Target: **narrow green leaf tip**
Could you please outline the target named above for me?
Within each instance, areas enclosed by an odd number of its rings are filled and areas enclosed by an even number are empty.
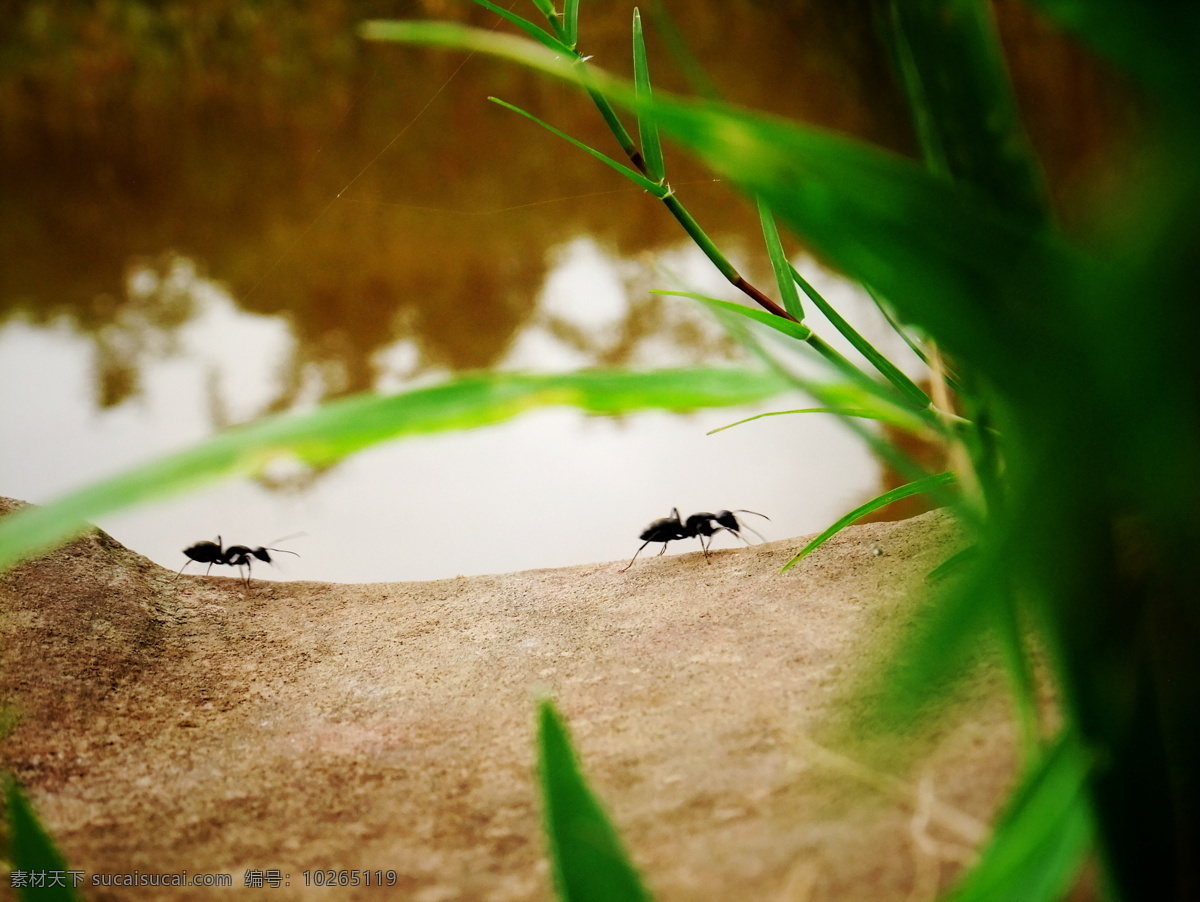
[[[767,203],[760,197],[757,201],[761,224],[773,270],[785,310],[798,321],[803,321],[803,312],[797,287],[792,275],[791,267],[784,251],[774,218]]]
[[[489,100],[531,120],[562,139],[583,150],[633,182],[648,192],[660,198],[665,194],[665,187],[647,178],[640,173],[624,165],[549,124],[530,113],[514,105],[494,97],[488,97]]]
[[[953,484],[956,480],[955,474],[949,472],[945,472],[927,477],[886,492],[846,514],[805,546],[802,550],[785,564],[780,572],[786,572],[793,567],[802,559],[815,550],[847,526],[864,516],[895,501],[917,494],[933,491]]]
[[[652,112],[642,105],[638,110],[638,122],[642,153],[648,174],[655,182],[662,183],[665,178],[665,167],[658,130]],[[635,91],[638,99],[648,101],[651,97],[651,89],[641,17],[639,10],[635,7],[633,17],[633,46],[635,81]]]
[[[651,898],[624,849],[615,829],[583,776],[567,730],[551,701],[543,700],[539,705],[538,757],[543,806],[543,815],[556,891],[561,902],[650,902]]]
[[[43,826],[14,778],[8,777],[5,792],[9,826],[12,873],[6,877],[6,882],[13,881],[18,873],[39,873],[62,872],[67,877],[62,885],[21,886],[14,882],[9,883],[16,889],[18,899],[30,902],[80,902],[80,897],[71,884],[72,878],[64,873],[69,869],[65,859]]]
[[[579,0],[565,0],[564,11],[564,31],[566,43],[573,49],[577,46],[578,40],[578,26]]]

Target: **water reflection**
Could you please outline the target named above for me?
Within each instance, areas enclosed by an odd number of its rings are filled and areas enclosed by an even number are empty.
[[[585,234],[619,257],[647,258],[680,242],[677,226],[655,203],[589,158],[484,100],[499,93],[599,146],[611,144],[586,98],[511,67],[434,51],[359,44],[351,34],[358,18],[434,11],[491,26],[496,19],[470,4],[326,4],[301,10],[276,2],[245,9],[217,2],[152,6],[127,0],[91,13],[29,2],[8,43],[27,52],[27,65],[3,82],[4,141],[0,315],[65,316],[97,341],[101,407],[118,405],[139,391],[141,360],[170,348],[170,334],[190,316],[186,297],[169,291],[171,267],[181,257],[227,288],[242,310],[286,317],[296,344],[272,410],[293,406],[319,372],[323,398],[371,388],[379,377],[371,362],[387,347],[408,340],[416,350],[415,372],[496,366],[530,319],[556,249]],[[795,36],[779,26],[772,5],[739,7],[733,30],[717,3],[693,3],[678,11],[728,92],[794,113],[823,113],[860,130],[871,118],[850,98],[861,79],[838,69],[820,91],[779,92],[770,68],[728,66],[730,59],[796,60]],[[620,3],[593,3],[587,10],[588,35],[598,57],[620,69],[627,52],[628,9]],[[712,183],[687,198],[718,236],[753,235],[754,222],[743,204]],[[597,362],[621,364],[658,322],[649,302],[630,306],[621,340],[593,350]],[[549,325],[560,337],[586,348],[591,340],[561,321]],[[673,180],[678,186],[701,176],[675,155]],[[831,50],[809,41],[801,61],[814,65]],[[162,290],[143,290],[152,273]],[[661,78],[675,84],[664,58]]]

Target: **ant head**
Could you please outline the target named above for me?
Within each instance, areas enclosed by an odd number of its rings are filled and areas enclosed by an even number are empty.
[[[284,549],[261,547],[250,551],[250,553],[260,560],[269,563],[273,562],[268,552],[285,553],[295,556],[299,556],[298,553]]]
[[[749,514],[761,517],[765,519],[771,519],[765,515],[752,511],[742,509],[734,511],[723,510],[718,512],[714,519],[723,526],[728,529],[736,530],[741,527],[735,515],[738,514]]]
[[[725,528],[736,532],[739,527],[739,523],[733,511],[725,510],[720,510],[712,518],[721,526]]]

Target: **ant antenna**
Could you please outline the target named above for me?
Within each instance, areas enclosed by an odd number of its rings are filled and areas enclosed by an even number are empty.
[[[290,540],[302,537],[307,537],[308,533],[305,531],[300,531],[283,537],[272,540],[272,544],[290,541]],[[269,550],[283,550],[281,549],[269,548]],[[295,554],[295,552],[286,552],[291,553]]]

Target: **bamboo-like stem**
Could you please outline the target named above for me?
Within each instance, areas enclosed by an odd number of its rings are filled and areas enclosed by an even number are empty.
[[[672,191],[661,198],[671,212],[706,255],[729,282],[770,313],[795,322],[800,321],[787,313],[783,307],[743,277],[703,231]],[[592,88],[587,88],[588,93],[619,144],[634,167],[648,178],[653,178],[640,151],[608,101],[600,92]],[[576,50],[576,63],[582,65],[586,58]]]

